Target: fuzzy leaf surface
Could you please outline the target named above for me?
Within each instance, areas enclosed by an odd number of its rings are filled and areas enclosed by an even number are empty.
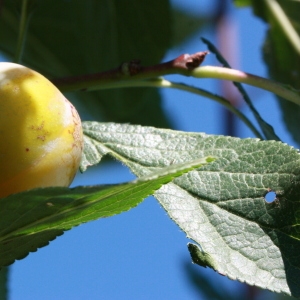
[[[101,160],[102,155],[109,154],[124,163],[138,176],[143,176],[169,165],[191,161],[200,157],[213,156],[216,160],[200,169],[188,173],[161,188],[155,192],[155,196],[170,216],[187,235],[191,239],[199,245],[189,246],[193,251],[193,260],[203,266],[212,268],[216,271],[231,278],[274,291],[300,297],[299,279],[300,275],[300,232],[299,227],[300,217],[300,157],[298,151],[288,145],[275,141],[261,141],[257,139],[243,139],[221,136],[215,136],[198,133],[190,133],[145,127],[120,124],[104,124],[85,122],[83,126],[85,135],[85,147],[88,154],[83,161],[82,169]],[[271,189],[276,193],[276,200],[269,204],[264,198]]]

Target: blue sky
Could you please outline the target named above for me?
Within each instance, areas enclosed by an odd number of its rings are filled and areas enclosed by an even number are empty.
[[[184,264],[191,262],[186,245],[188,241],[184,234],[170,219],[154,198],[150,197],[135,209],[117,216],[88,223],[73,229],[55,240],[47,247],[42,248],[25,259],[18,261],[11,267],[10,282],[10,300],[45,299],[43,300],[69,299],[199,299],[199,294],[191,287],[184,271]],[[177,130],[205,132],[209,134],[224,134],[221,121],[222,113],[221,106],[206,99],[173,90],[162,90],[164,108],[174,122]],[[265,33],[266,25],[252,16],[250,9],[232,11],[232,19],[235,24],[238,49],[238,58],[235,67],[247,72],[267,77],[260,51]],[[125,182],[134,178],[126,168],[116,163],[92,168],[84,174],[78,174],[72,186],[92,184]],[[266,92],[247,86],[248,93],[255,99],[255,105],[266,120],[275,127],[277,133],[286,143],[294,144],[283,126],[277,105],[273,96]],[[164,60],[173,58],[183,53],[191,53],[206,50],[206,46],[199,39],[201,35],[216,43],[216,38],[209,29],[203,32],[199,32],[177,48],[170,50]],[[242,290],[244,285],[231,281],[210,270],[192,266],[210,278],[221,289]],[[219,81],[209,80],[184,79],[174,76],[169,79],[187,82],[220,94]],[[238,134],[242,137],[253,137],[252,133],[240,122],[238,122]],[[220,65],[212,54],[207,57],[205,64]],[[190,7],[197,2],[190,0],[185,2],[184,7]],[[210,11],[209,1],[201,1],[207,3],[206,10]],[[250,116],[248,109],[244,106],[242,110]],[[199,5],[192,10],[197,13],[197,9],[203,7]],[[174,5],[183,2],[173,1]]]

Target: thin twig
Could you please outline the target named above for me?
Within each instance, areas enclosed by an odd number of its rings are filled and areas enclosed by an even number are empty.
[[[282,8],[277,1],[273,0],[265,0],[265,2],[271,14],[275,20],[276,22],[282,30],[284,34],[291,44],[296,52],[300,55],[300,37],[291,22]]]
[[[266,79],[258,76],[247,73],[241,71],[228,68],[219,67],[211,66],[204,66],[192,70],[190,76],[198,78],[212,78],[228,80],[236,82],[246,83],[246,84],[261,88],[265,90],[269,91],[277,95],[298,105],[300,105],[300,94],[292,89],[287,88],[283,85],[271,80]]]
[[[180,74],[186,76],[190,76],[198,78],[214,78],[244,83],[264,89],[274,93],[283,98],[299,105],[300,105],[300,94],[276,82],[257,76],[233,69],[211,66],[197,67],[201,64],[208,52],[206,51],[196,53],[192,55],[186,54],[182,55],[171,61],[152,66],[145,67],[141,66],[139,61],[135,60],[128,63],[124,63],[118,68],[104,72],[93,74],[57,79],[51,80],[62,92],[77,91],[82,91],[97,90],[105,88],[113,88],[117,86],[119,81],[131,81],[133,86],[135,86],[134,81],[136,80],[149,79],[171,74]]]
[[[189,76],[189,72],[199,66],[203,61],[208,52],[204,51],[205,52],[200,52],[190,55],[188,54],[184,54],[168,62],[146,67],[141,65],[139,60],[134,60],[124,63],[120,66],[118,68],[107,71],[94,74],[57,79],[53,79],[52,81],[62,92],[75,91],[84,91],[101,89],[105,84],[112,88],[117,81],[128,81],[133,80],[154,78],[170,74],[180,74]]]

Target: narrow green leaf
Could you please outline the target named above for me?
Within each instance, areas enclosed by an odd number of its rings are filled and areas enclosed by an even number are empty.
[[[276,22],[269,16],[268,20],[271,26],[268,32],[263,50],[264,52],[264,59],[268,66],[270,75],[274,79],[290,86],[300,91],[300,57],[283,32]],[[300,114],[300,107],[283,99],[278,98],[282,113],[283,119],[289,131],[296,142],[300,144],[299,124]],[[300,11],[300,3],[293,2],[295,3],[282,3],[283,7],[293,23],[295,24],[295,28],[300,36],[300,27],[299,14],[295,15],[295,12]]]
[[[172,165],[149,175],[129,183],[116,185],[104,186],[78,187],[73,189],[63,188],[50,188],[38,189],[13,195],[0,199],[0,267],[8,265],[14,262],[14,260],[24,258],[30,252],[35,251],[39,248],[46,245],[66,230],[86,222],[100,218],[107,217],[129,210],[139,204],[143,199],[152,194],[164,184],[185,173],[201,166],[213,159],[200,159],[192,162],[178,165]]]
[[[268,67],[271,78],[299,91],[300,91],[300,60],[299,55],[288,39],[281,26],[278,22],[265,3],[265,1],[256,0],[252,0],[253,9],[256,15],[262,18],[265,22],[269,23],[269,29],[267,33],[263,49],[264,59]],[[299,124],[300,114],[300,107],[292,103],[281,98],[278,98],[283,118],[287,128],[296,142],[300,144]],[[284,12],[291,22],[298,35],[300,36],[300,22],[299,17],[300,5],[300,1],[295,1],[277,0],[278,4],[280,5]]]
[[[299,259],[300,239],[300,156],[297,150],[283,143],[274,141],[260,141],[256,139],[241,139],[229,137],[208,135],[201,133],[189,133],[138,126],[115,124],[100,124],[86,121],[83,126],[86,137],[85,142],[91,157],[96,157],[95,152],[99,152],[98,160],[103,154],[109,154],[129,166],[136,175],[142,176],[174,163],[184,163],[200,157],[212,156],[218,159],[196,171],[191,172],[160,188],[154,195],[172,218],[188,236],[201,247],[200,264],[211,267],[220,273],[234,279],[274,291],[300,297],[300,263]],[[271,190],[276,193],[276,198],[271,204],[265,200],[265,196]]]
[[[276,134],[272,126],[262,119],[262,118],[259,113],[254,106],[250,98],[243,87],[241,83],[236,82],[232,82],[237,88],[243,97],[246,103],[247,104],[254,115],[258,123],[266,138],[270,140],[275,140],[280,141],[280,139]],[[225,59],[213,44],[206,39],[205,38],[201,38],[204,43],[207,44],[210,51],[215,54],[220,63],[222,63],[225,67],[230,68],[232,68],[231,67]]]

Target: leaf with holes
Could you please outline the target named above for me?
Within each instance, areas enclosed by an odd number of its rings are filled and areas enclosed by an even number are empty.
[[[261,141],[257,139],[241,139],[229,137],[208,135],[200,133],[189,133],[138,126],[114,124],[102,124],[87,121],[83,125],[85,137],[85,155],[81,165],[82,169],[101,160],[102,155],[108,154],[123,162],[139,177],[174,163],[184,163],[200,157],[213,156],[217,160],[200,169],[189,173],[164,186],[156,192],[155,196],[171,217],[197,245],[189,246],[194,262],[213,269],[221,274],[273,291],[286,293],[298,297],[300,296],[300,262],[299,258],[300,248],[300,233],[299,229],[300,217],[300,157],[298,151],[283,143],[274,141]],[[269,204],[264,197],[271,191],[276,192],[276,200]]]

